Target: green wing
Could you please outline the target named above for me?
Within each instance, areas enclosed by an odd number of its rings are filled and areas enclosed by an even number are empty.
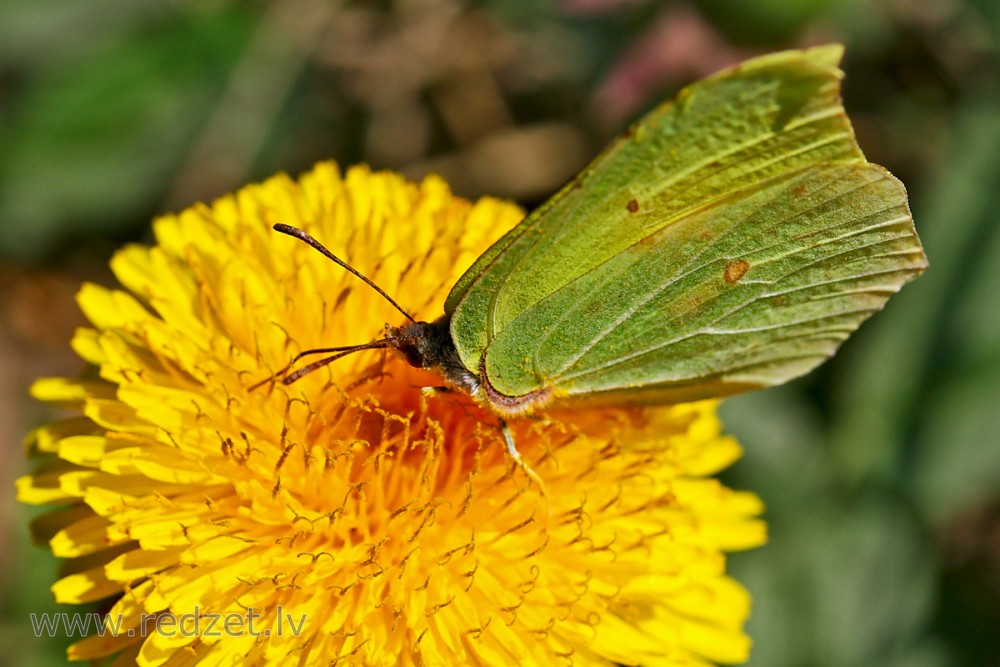
[[[842,340],[927,264],[909,216],[903,186],[880,167],[865,162],[839,99],[841,46],[831,46],[758,58],[689,87],[627,131],[572,182],[485,253],[457,283],[446,303],[453,338],[464,365],[477,370],[484,355],[486,374],[497,391],[516,396],[551,385],[559,396],[601,402],[671,402],[727,394],[780,383],[806,372],[831,355]]]

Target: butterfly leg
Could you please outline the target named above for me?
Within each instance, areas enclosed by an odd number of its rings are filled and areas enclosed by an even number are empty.
[[[518,466],[523,470],[528,477],[538,485],[542,495],[548,507],[549,500],[545,485],[541,477],[524,461],[516,447],[513,436],[505,420],[500,419],[499,424],[507,447],[508,453],[515,463]]]
[[[443,394],[452,393],[452,391],[449,387],[443,386],[422,386],[420,389],[420,404],[422,412],[426,412],[429,400],[435,397]]]

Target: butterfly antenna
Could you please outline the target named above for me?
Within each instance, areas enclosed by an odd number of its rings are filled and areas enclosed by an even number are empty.
[[[290,385],[306,375],[339,359],[359,351],[371,349],[378,349],[392,346],[392,339],[384,338],[364,344],[326,348],[318,348],[304,351],[295,356],[286,366],[269,377],[249,387],[247,391],[253,391],[268,383],[280,379],[285,386]],[[331,354],[331,355],[303,367],[290,374],[288,373],[298,361],[307,356],[319,354]]]
[[[391,342],[385,339],[381,339],[367,344],[355,346],[353,348],[345,350],[311,363],[282,378],[282,383],[287,386],[295,382],[305,376],[341,358],[362,350],[384,348],[390,346]]]
[[[375,290],[411,322],[417,321],[383,290],[371,280],[335,255],[318,241],[305,231],[289,225],[279,223],[272,226],[274,230],[297,238],[306,243],[349,272],[359,278]]]

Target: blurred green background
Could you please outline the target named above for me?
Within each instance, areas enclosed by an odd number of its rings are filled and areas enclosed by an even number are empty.
[[[905,181],[932,268],[849,341],[831,364],[790,386],[731,400],[723,406],[728,428],[746,444],[746,458],[725,475],[727,483],[758,492],[767,503],[772,540],[767,547],[731,557],[731,569],[753,592],[754,666],[925,667],[1000,665],[1000,225],[1000,4],[993,0],[707,0],[662,3],[645,0],[383,1],[379,2],[192,0],[7,0],[0,3],[0,377],[0,486],[29,470],[18,443],[27,430],[53,416],[25,394],[36,375],[75,374],[81,367],[66,343],[82,321],[72,298],[82,279],[112,284],[105,262],[117,245],[148,238],[150,217],[216,196],[281,170],[297,174],[323,158],[398,170],[412,177],[438,171],[463,195],[495,194],[535,206],[588,161],[623,125],[695,78],[758,52],[835,41],[847,44],[845,100],[865,151]],[[48,590],[58,565],[45,551],[28,545],[28,509],[14,505],[11,492],[0,494],[0,662],[16,666],[60,664],[65,644],[31,638],[26,614],[56,609]]]

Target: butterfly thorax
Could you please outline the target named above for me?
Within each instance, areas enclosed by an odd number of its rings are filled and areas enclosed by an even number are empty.
[[[406,360],[411,366],[436,372],[442,377],[449,388],[478,398],[480,391],[480,384],[478,376],[463,365],[450,334],[448,317],[444,316],[433,322],[417,322],[407,323],[399,327],[386,326],[386,338],[390,343]]]
[[[486,371],[484,355],[476,372],[471,371],[462,362],[452,337],[448,315],[431,322],[415,322],[396,327],[386,326],[386,337],[392,348],[397,350],[412,366],[438,373],[449,388],[471,396],[475,401],[502,417],[524,416],[551,402],[552,392],[548,387],[520,396],[509,396],[498,391],[494,388]]]

